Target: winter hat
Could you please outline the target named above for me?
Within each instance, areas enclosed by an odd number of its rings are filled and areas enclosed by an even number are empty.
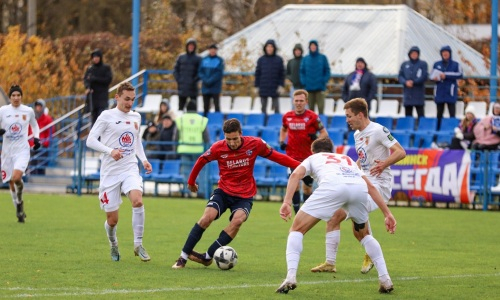
[[[102,58],[103,55],[101,50],[99,49],[95,49],[95,50],[91,52],[91,58],[95,57],[93,56],[98,56],[98,57]]]
[[[46,105],[44,100],[43,99],[39,99],[35,101],[34,106],[39,105],[43,107],[44,109]]]
[[[22,97],[23,93],[21,87],[18,85],[12,85],[10,88],[9,93],[9,97],[11,97],[12,93],[16,91],[20,93]]]
[[[360,57],[356,59],[356,65],[359,61],[360,62],[364,63],[365,67],[366,70],[368,67],[366,61],[365,62],[364,58]]]
[[[207,48],[210,49],[218,49],[217,45],[216,44],[212,44]]]
[[[475,115],[475,110],[474,106],[470,104],[470,105],[467,106],[465,110],[465,113],[473,113],[471,114]]]

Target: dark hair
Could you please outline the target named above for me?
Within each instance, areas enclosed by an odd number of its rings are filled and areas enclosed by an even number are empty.
[[[325,152],[332,153],[333,153],[334,147],[332,140],[328,137],[323,137],[325,138],[319,138],[313,141],[311,145],[311,149],[313,153]]]
[[[128,91],[135,91],[135,89],[133,85],[129,82],[125,82],[120,84],[117,90],[117,94],[120,96],[122,95],[123,91],[127,90]]]
[[[15,84],[10,87],[9,93],[9,97],[11,97],[12,93],[16,91],[20,93],[22,97],[23,93],[21,87],[19,85]]]
[[[306,90],[302,89],[298,89],[294,91],[293,96],[294,98],[296,95],[300,95],[302,94],[306,96],[306,99],[308,99],[308,92]]]
[[[241,125],[241,124],[238,119],[234,118],[233,118],[226,120],[223,125],[223,132],[226,133],[238,132],[240,133],[242,132]]]
[[[344,108],[345,110],[349,109],[354,113],[352,114],[356,115],[361,112],[362,113],[363,113],[365,117],[368,117],[368,106],[366,100],[362,98],[355,98],[345,103]]]

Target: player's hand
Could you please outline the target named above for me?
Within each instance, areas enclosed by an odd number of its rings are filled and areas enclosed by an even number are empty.
[[[35,151],[39,149],[41,145],[40,142],[39,138],[34,138],[34,141],[33,150],[35,150]]]
[[[280,145],[280,149],[284,151],[287,147],[287,144],[285,142],[281,142]]]
[[[120,149],[113,149],[111,153],[111,157],[116,161],[117,161],[123,158],[123,154],[124,150]]]
[[[146,174],[150,174],[152,171],[152,166],[147,160],[143,162],[143,166],[146,171]]]
[[[193,185],[187,184],[187,187],[191,192],[196,193],[198,192],[198,185],[196,184]]]
[[[291,204],[287,202],[284,201],[280,209],[280,217],[285,221],[291,220],[292,213],[291,212]]]
[[[378,176],[383,172],[385,168],[383,166],[384,161],[380,160],[375,160],[376,165],[372,168],[370,170],[370,175],[373,176],[377,177]]]
[[[6,130],[2,128],[0,128],[0,136],[4,135],[6,132]]]
[[[392,214],[389,214],[385,219],[385,223],[386,229],[390,234],[394,234],[395,232],[397,223],[396,220]]]

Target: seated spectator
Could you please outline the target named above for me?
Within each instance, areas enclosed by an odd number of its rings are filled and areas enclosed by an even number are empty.
[[[455,135],[451,141],[450,149],[462,150],[463,149],[470,149],[475,138],[473,130],[476,125],[479,121],[475,116],[475,110],[473,106],[469,104],[465,110],[465,117],[460,121],[459,127],[455,128]]]
[[[154,118],[153,122],[157,125],[162,121],[162,117],[166,114],[170,116],[172,120],[175,120],[175,114],[170,108],[170,107],[169,103],[167,99],[163,99],[160,104],[159,109],[157,114]]]
[[[495,103],[493,109],[493,116],[487,116],[479,121],[474,128],[474,132],[475,138],[472,145],[472,149],[477,150],[497,150],[500,143],[500,103]]]
[[[149,160],[150,159],[159,159],[159,151],[160,151],[158,142],[159,138],[159,131],[158,127],[153,121],[149,121],[147,125],[147,127],[142,136],[142,141],[145,142],[145,148],[144,146],[145,153]]]
[[[165,114],[162,118],[162,122],[159,126],[159,141],[164,143],[159,143],[159,150],[165,153],[160,153],[160,160],[173,160],[178,159],[178,155],[176,153],[177,128],[175,123],[169,115]]]

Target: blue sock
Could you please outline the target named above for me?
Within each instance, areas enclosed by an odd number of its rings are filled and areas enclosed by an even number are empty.
[[[182,251],[189,255],[192,251],[201,238],[205,230],[200,225],[196,223],[191,230],[183,248]]]
[[[220,234],[218,239],[214,241],[214,242],[209,248],[207,252],[208,256],[213,257],[214,254],[217,249],[222,246],[228,245],[233,239],[223,230],[222,230]]]

